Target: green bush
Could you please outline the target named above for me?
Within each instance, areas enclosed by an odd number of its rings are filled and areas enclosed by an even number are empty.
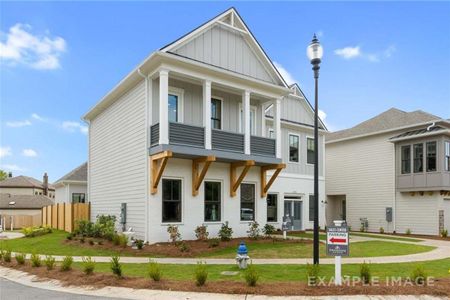
[[[167,228],[167,232],[169,233],[169,238],[172,243],[177,243],[180,239],[181,241],[181,235],[179,231],[178,226],[169,224]]]
[[[12,258],[11,250],[8,249],[8,250],[3,251],[3,261],[8,263],[11,262]]]
[[[253,239],[257,239],[261,236],[260,235],[259,223],[255,221],[249,223],[249,230],[247,231],[248,235],[248,237]]]
[[[83,271],[86,275],[90,275],[93,274],[95,267],[95,263],[90,256],[88,257],[84,257],[82,258],[83,262],[82,267],[83,267]]]
[[[370,281],[371,277],[371,273],[369,264],[368,264],[364,262],[360,266],[360,277],[362,281],[364,284],[368,284]]]
[[[182,252],[189,252],[190,250],[190,246],[186,243],[184,241],[182,242],[181,242],[179,246],[179,250]]]
[[[380,233],[383,234],[385,233],[383,232],[385,232],[383,227],[380,227],[379,230]]]
[[[206,267],[206,263],[202,262],[197,262],[197,265],[194,272],[195,282],[197,286],[203,286],[206,282],[208,276],[208,272]]]
[[[73,233],[69,233],[66,237],[67,240],[72,240],[74,238],[74,234]]]
[[[208,246],[209,248],[213,248],[219,246],[220,242],[220,239],[216,238],[212,238],[208,240]]]
[[[24,228],[20,231],[26,236],[24,237],[34,237],[44,235],[52,232],[52,231],[51,227],[47,226],[36,226],[34,227],[30,227]]]
[[[264,235],[269,236],[275,233],[276,230],[274,226],[270,224],[266,224],[263,228],[263,230],[262,230],[264,234]]]
[[[221,228],[218,233],[219,238],[220,236],[221,241],[227,241],[231,240],[233,231],[231,227],[229,227],[228,222],[227,220],[226,222],[222,224]]]
[[[309,262],[306,266],[306,279],[308,283],[308,285],[314,286],[317,284],[318,280],[319,272],[320,272],[320,268],[318,264],[309,264]]]
[[[250,263],[245,271],[244,276],[246,282],[248,286],[256,286],[257,283],[259,279],[259,274],[254,265]]]
[[[200,225],[202,226],[197,226],[195,230],[195,233],[197,240],[202,240],[204,241],[208,239],[209,233],[207,230],[207,226],[205,225]]]
[[[65,256],[62,262],[61,267],[61,271],[67,271],[71,270],[73,262],[73,257],[71,256]]]
[[[43,264],[42,263],[41,259],[39,255],[35,253],[33,253],[30,258],[32,267],[39,267]]]
[[[115,227],[116,217],[108,215],[98,215],[95,223],[85,220],[81,220],[76,223],[77,227],[76,234],[85,237],[104,238],[110,240],[112,240],[115,234]]]
[[[153,281],[160,281],[162,277],[162,271],[159,264],[156,262],[151,260],[149,261],[148,270],[148,274],[151,279],[153,279]]]
[[[21,265],[25,264],[25,256],[26,258],[25,254],[21,253],[16,253],[15,255],[15,259],[17,263],[17,264]]]
[[[3,257],[3,252],[4,252],[1,248],[0,251],[0,261],[1,261]]]
[[[112,243],[117,246],[120,244],[119,238],[120,239],[118,234],[114,234],[112,238]]]
[[[113,273],[114,274],[118,277],[121,278],[122,276],[122,267],[120,263],[120,257],[116,256],[112,256],[110,266]]]
[[[413,282],[414,283],[418,285],[422,285],[426,283],[427,275],[427,274],[423,266],[419,265],[420,266],[416,266],[413,270],[410,277]]]
[[[408,228],[405,233],[407,234],[405,235],[410,235],[412,233],[410,228]]]
[[[46,266],[47,270],[49,270],[49,271],[54,269],[55,265],[55,258],[51,256],[46,256],[45,260],[44,261],[44,262]]]
[[[448,230],[444,229],[442,230],[441,231],[441,237],[446,238],[448,235]]]
[[[142,250],[144,245],[144,240],[140,239],[139,239],[135,241],[136,246],[138,250]]]

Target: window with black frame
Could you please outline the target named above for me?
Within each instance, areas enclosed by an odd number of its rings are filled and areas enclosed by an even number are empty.
[[[173,179],[162,179],[162,222],[181,222],[181,214],[182,210],[181,201],[182,185],[181,180]]]
[[[85,203],[85,193],[72,193],[72,203]]]
[[[207,222],[216,222],[221,221],[221,182],[211,182],[205,181],[204,185],[205,197],[204,202],[205,200],[205,205],[204,210],[205,208],[204,221]]]
[[[221,122],[222,106],[222,102],[221,100],[212,98],[211,101],[211,127],[214,129],[222,129]]]
[[[255,218],[255,185],[253,184],[248,184],[242,183],[240,186],[240,201],[241,199],[240,220],[243,221],[253,221]]]
[[[414,144],[413,147],[414,168],[414,173],[418,173],[423,172],[423,144]]]
[[[268,194],[267,197],[267,222],[277,222],[277,196],[279,195],[275,194]]]
[[[432,172],[436,171],[436,166],[437,168],[436,161],[436,151],[437,146],[435,141],[431,142],[427,142],[426,145],[427,152],[426,156],[427,160],[427,172]]]
[[[289,161],[292,162],[299,162],[299,136],[290,134],[289,137]]]
[[[315,163],[314,146],[314,139],[312,138],[307,138],[307,163],[309,164],[313,164]]]
[[[401,173],[403,174],[407,174],[411,172],[411,149],[410,145],[406,145],[408,146],[402,146],[401,149]]]

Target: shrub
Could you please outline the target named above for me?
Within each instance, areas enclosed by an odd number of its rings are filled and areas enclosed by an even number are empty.
[[[181,252],[189,252],[190,250],[190,246],[186,243],[184,241],[180,243],[179,248]]]
[[[169,224],[167,228],[167,232],[169,233],[169,238],[172,243],[176,243],[177,241],[181,240],[181,235],[179,231],[178,226]]]
[[[33,253],[30,258],[32,267],[39,267],[43,264],[42,263],[41,259],[39,255],[35,253]]]
[[[3,256],[3,251],[4,250],[0,249],[0,262],[2,260]]]
[[[24,237],[34,237],[44,235],[52,232],[52,229],[48,226],[34,226],[36,227],[30,227],[24,228],[20,231],[26,236]]]
[[[249,223],[249,230],[247,231],[248,235],[248,237],[253,239],[257,239],[261,236],[260,235],[259,223],[255,221]]]
[[[199,240],[203,240],[203,241],[208,239],[209,234],[207,230],[207,226],[205,225],[200,225],[202,226],[197,226],[195,230],[195,234],[197,239]]]
[[[380,227],[379,231],[381,234],[385,234],[383,233],[385,232],[383,227]]]
[[[115,234],[115,227],[116,217],[108,215],[98,215],[95,223],[85,220],[81,220],[76,222],[77,230],[74,232],[78,235],[85,237],[106,238],[104,239],[112,240]]]
[[[74,236],[73,233],[69,233],[66,237],[67,240],[72,240]]]
[[[95,267],[95,263],[90,256],[88,257],[83,257],[83,271],[86,275],[90,275],[93,274]]]
[[[61,267],[61,271],[67,271],[71,270],[73,261],[73,257],[71,256],[65,256],[62,262]]]
[[[139,250],[143,250],[142,249],[144,245],[144,241],[141,239],[139,239],[135,241],[136,245],[136,246]]]
[[[124,248],[126,247],[128,242],[128,238],[127,236],[123,234],[119,234],[118,237],[119,241],[119,245]]]
[[[245,280],[248,286],[256,286],[257,282],[259,279],[259,274],[253,264],[250,264],[244,274]]]
[[[16,253],[15,255],[15,259],[17,263],[17,264],[21,265],[25,264],[25,256],[26,258],[25,254]]]
[[[365,231],[365,227],[366,226],[362,225],[360,227],[360,232],[364,232]]]
[[[120,278],[122,277],[122,268],[120,262],[120,257],[116,256],[112,256],[111,259],[110,267],[114,275],[115,275]]]
[[[446,238],[448,235],[448,230],[444,229],[442,230],[441,231],[441,237]]]
[[[53,268],[54,270],[55,262],[55,258],[51,256],[46,256],[45,260],[44,261],[45,264],[48,271],[52,270]]]
[[[220,242],[220,239],[216,238],[212,238],[208,240],[208,247],[213,248],[219,246]]]
[[[228,222],[227,220],[226,222],[222,224],[221,228],[218,233],[219,238],[220,236],[221,241],[227,241],[231,240],[233,231],[231,227],[229,227]]]
[[[410,277],[413,282],[418,285],[422,285],[425,284],[427,276],[427,275],[423,267],[424,266],[418,265],[420,266],[416,266],[413,270]]]
[[[206,282],[208,276],[208,272],[206,267],[206,263],[199,261],[201,262],[197,262],[197,266],[196,266],[194,275],[195,279],[195,282],[197,286],[203,286]]]
[[[270,224],[266,224],[263,228],[263,230],[262,230],[264,234],[264,235],[269,236],[275,233],[276,230],[274,226]]]
[[[371,277],[371,273],[370,269],[369,264],[368,264],[364,262],[360,266],[360,277],[362,281],[364,284],[368,284],[370,281]]]
[[[411,234],[411,230],[412,229],[408,228],[405,233],[407,234],[405,235],[410,235]]]
[[[93,246],[95,244],[93,240],[91,240],[93,239],[89,240],[89,245]]]
[[[12,258],[11,250],[6,250],[4,251],[3,252],[3,261],[8,263],[11,262]]]
[[[112,243],[117,246],[118,245],[120,244],[119,238],[120,239],[118,234],[114,234],[112,238]]]
[[[93,235],[93,223],[87,220],[77,220],[76,223],[76,234],[80,235],[84,237],[89,237]]]
[[[318,264],[309,264],[309,262],[306,266],[306,274],[308,285],[314,286],[317,284],[319,272],[320,272],[320,268]]]
[[[151,260],[149,261],[148,270],[148,274],[150,278],[154,281],[160,281],[162,277],[162,271],[159,264],[156,262]]]

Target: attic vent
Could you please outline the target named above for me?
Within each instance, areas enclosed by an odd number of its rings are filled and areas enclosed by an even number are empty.
[[[9,205],[11,205],[11,206],[16,204],[16,202],[15,201],[11,201],[10,200]]]

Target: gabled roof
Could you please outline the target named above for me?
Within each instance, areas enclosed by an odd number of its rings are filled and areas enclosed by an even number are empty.
[[[235,8],[231,7],[222,13],[213,18],[171,43],[161,48],[160,51],[175,54],[176,50],[178,49],[193,39],[214,26],[221,26],[239,32],[246,41],[260,61],[264,65],[267,72],[283,87],[288,87],[284,79],[274,65],[272,61],[256,39],[255,37]]]
[[[87,182],[87,162],[86,162],[71,171],[56,181],[55,184],[60,183],[67,181],[72,181]]]
[[[0,209],[39,209],[45,206],[52,205],[53,201],[46,196],[42,195],[14,195],[2,193],[0,196]]]
[[[378,133],[407,127],[440,120],[440,117],[430,114],[421,110],[417,110],[412,112],[407,112],[394,108],[392,108],[384,112],[351,128],[331,133],[328,134],[326,138],[327,142],[350,139]]]
[[[44,189],[43,183],[40,181],[34,178],[26,176],[20,175],[21,176],[11,177],[13,178],[8,178],[2,181],[0,181],[0,188],[39,188]],[[50,184],[49,183],[49,188],[50,190],[54,190],[54,186]]]

